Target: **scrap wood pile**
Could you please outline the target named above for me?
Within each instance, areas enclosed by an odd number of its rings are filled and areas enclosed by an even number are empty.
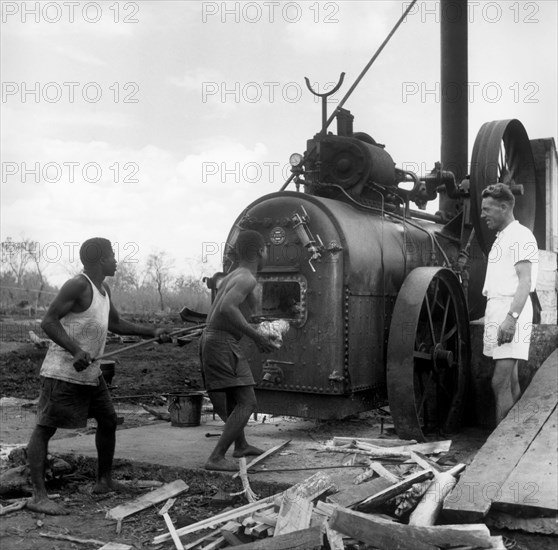
[[[348,455],[353,460],[366,459],[366,469],[343,487],[337,487],[329,475],[320,472],[280,493],[258,500],[250,488],[245,464],[241,464],[240,478],[249,503],[187,526],[175,528],[169,513],[175,495],[188,488],[178,482],[172,491],[162,486],[157,497],[150,496],[150,504],[170,499],[159,513],[163,516],[167,532],[155,537],[151,543],[181,550],[214,550],[233,547],[239,550],[340,549],[432,550],[447,548],[466,550],[490,548],[505,550],[502,537],[492,537],[485,524],[451,525],[435,525],[444,500],[455,485],[464,465],[460,464],[447,468],[438,465],[435,458],[426,456],[449,451],[451,441],[418,444],[406,441],[335,438],[324,446],[323,451]],[[128,512],[121,508],[110,510],[107,516],[121,522]],[[130,503],[124,506],[133,511],[141,508]],[[391,515],[385,513],[386,509],[394,510]]]

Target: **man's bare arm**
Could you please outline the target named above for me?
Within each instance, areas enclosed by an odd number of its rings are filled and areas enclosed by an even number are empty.
[[[158,337],[167,332],[165,329],[154,326],[146,325],[142,325],[130,322],[120,317],[120,314],[111,299],[110,304],[108,330],[116,334],[123,335],[132,335],[152,337]],[[103,285],[110,298],[110,290],[108,286],[104,284]]]
[[[532,265],[530,261],[522,261],[515,264],[515,269],[519,280],[517,289],[514,298],[510,307],[510,311],[521,313],[526,302],[529,296],[531,285],[531,281]]]
[[[514,312],[521,313],[529,296],[531,285],[531,273],[532,267],[530,261],[523,261],[515,264],[515,268],[519,280],[517,289],[510,307],[510,312]],[[498,345],[505,343],[511,342],[515,334],[516,322],[510,315],[506,315],[505,319],[503,320],[498,329]]]
[[[275,349],[270,339],[259,333],[246,319],[240,309],[240,306],[254,290],[257,284],[255,278],[238,278],[226,291],[219,308],[219,312],[233,328],[252,339],[257,344],[261,351],[268,352]]]

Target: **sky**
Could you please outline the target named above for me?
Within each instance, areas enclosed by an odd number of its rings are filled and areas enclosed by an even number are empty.
[[[410,3],[394,0],[263,2],[148,1],[1,2],[1,241],[35,240],[48,264],[45,276],[59,285],[75,270],[77,245],[93,235],[111,239],[120,262],[143,262],[150,253],[164,251],[175,260],[174,275],[203,275],[219,270],[222,246],[237,216],[256,198],[279,189],[288,175],[288,155],[304,151],[306,143],[321,127],[321,106],[304,85],[307,76],[319,93],[329,90],[345,71],[343,88],[332,97],[331,112]],[[558,3],[552,0],[526,1],[469,1],[469,152],[483,122],[518,117],[531,139],[557,136]],[[440,58],[439,21],[443,3],[419,0],[345,106],[355,117],[355,131],[365,131],[385,145],[397,165],[424,175],[440,157]]]

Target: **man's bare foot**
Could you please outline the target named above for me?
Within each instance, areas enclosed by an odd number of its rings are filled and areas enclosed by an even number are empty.
[[[94,494],[105,494],[111,492],[122,492],[126,493],[133,492],[132,488],[122,483],[118,482],[114,480],[99,480],[93,487],[91,492]]]
[[[248,445],[248,446],[240,448],[234,450],[233,457],[237,458],[249,456],[255,456],[263,454],[264,451],[252,445]]]
[[[204,467],[206,470],[225,471],[235,471],[235,472],[239,470],[238,464],[234,462],[228,460],[224,458],[220,459],[214,460],[209,459],[206,463]]]
[[[34,497],[30,497],[27,501],[26,507],[30,510],[36,512],[42,513],[50,515],[68,515],[69,511],[62,506],[54,502],[46,497],[37,499]]]

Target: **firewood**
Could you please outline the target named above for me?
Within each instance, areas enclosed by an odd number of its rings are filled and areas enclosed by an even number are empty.
[[[438,516],[442,508],[444,500],[448,494],[452,491],[457,482],[456,477],[452,474],[458,472],[460,467],[462,470],[466,465],[459,465],[449,471],[435,474],[434,478],[427,489],[421,500],[409,518],[409,525],[422,526],[428,526],[435,525]]]
[[[344,508],[339,508],[334,513],[330,521],[331,527],[342,533],[358,540],[386,550],[436,550],[440,547],[470,546],[474,548],[492,548],[493,541],[490,536],[486,534],[486,528],[463,530],[444,526],[426,527],[419,527],[381,521],[369,514],[357,512]]]
[[[126,544],[123,544],[115,542],[109,542],[97,550],[134,550],[134,547]]]
[[[387,439],[371,438],[349,437],[337,437],[337,436],[327,443],[329,445],[336,446],[349,445],[356,441],[384,447],[392,447],[406,445],[412,445],[418,442],[415,440]]]
[[[275,527],[277,523],[277,514],[275,514],[275,518],[271,515],[263,513],[257,513],[252,516],[255,521],[266,524],[267,525],[273,527]]]
[[[277,495],[273,495],[257,502],[248,504],[239,508],[227,511],[212,517],[181,528],[177,530],[178,536],[182,536],[219,525],[228,521],[247,517],[256,512],[269,507],[277,498],[281,499],[283,495],[288,494],[291,499],[302,498],[313,500],[334,486],[330,477],[323,473],[319,472],[302,482]],[[169,533],[154,537],[153,544],[159,544],[170,539]]]
[[[251,543],[241,545],[233,548],[236,550],[318,550],[322,548],[323,544],[323,536],[320,526],[289,533],[275,537],[260,539]]]
[[[266,451],[262,454],[253,459],[250,463],[246,466],[248,470],[266,458],[277,452],[284,447],[289,444],[291,440],[287,440],[276,446]],[[240,471],[232,475],[233,479],[240,475]]]
[[[12,503],[6,506],[1,506],[0,504],[0,516],[5,515],[11,512],[20,510],[24,508],[27,504],[27,499],[23,499]]]
[[[433,475],[431,471],[420,471],[405,478],[401,481],[376,494],[365,499],[356,505],[358,508],[367,509],[380,505],[403,492],[416,483],[422,482],[427,479],[431,479]]]
[[[330,526],[328,521],[325,524],[325,533],[327,540],[329,544],[330,550],[344,550],[343,538],[341,534]]]
[[[303,498],[292,499],[288,494],[284,494],[279,513],[274,536],[277,536],[308,528],[310,524],[313,506],[310,500]]]
[[[162,515],[173,540],[174,543],[177,550],[185,550],[177,534],[173,523],[169,516],[168,512],[176,500],[177,499],[171,498],[166,503],[163,508],[159,512],[159,514]]]
[[[426,470],[430,470],[434,473],[442,471],[441,467],[437,464],[429,459],[421,453],[414,451],[410,451],[411,459],[422,468]]]
[[[377,473],[381,477],[392,483],[396,483],[400,481],[400,478],[396,475],[387,470],[383,465],[378,462],[372,461],[370,464],[370,469]]]
[[[91,545],[92,544],[105,546],[106,542],[95,539],[82,539],[67,535],[55,533],[42,532],[38,534],[43,537],[48,538],[73,542],[83,544]]]
[[[106,515],[106,519],[115,519],[120,522],[125,518],[142,510],[154,505],[188,490],[188,486],[184,481],[179,479],[143,495],[132,501],[109,510]]]
[[[199,549],[202,550],[217,550],[226,546],[227,542],[223,536],[219,536],[212,542],[211,542]]]
[[[246,458],[242,456],[239,460],[239,465],[240,469],[239,473],[243,487],[243,492],[250,503],[256,502],[258,500],[257,496],[253,491],[250,486],[247,473]]]

